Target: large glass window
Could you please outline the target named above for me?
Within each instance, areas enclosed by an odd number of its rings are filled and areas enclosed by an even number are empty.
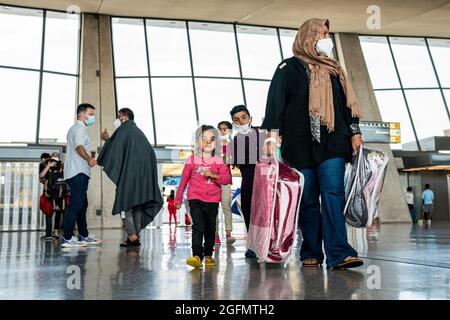
[[[201,23],[197,22],[190,22],[189,26],[194,68],[194,75],[199,76],[240,77],[239,71],[238,58],[233,26],[228,24]]]
[[[143,27],[144,23],[143,20],[139,19],[113,18],[112,30],[112,34],[114,53],[114,67],[116,76],[146,76],[148,73],[145,43],[145,31]]]
[[[181,21],[146,20],[150,62],[150,71],[152,76],[187,76],[191,75],[188,41],[186,27],[186,23]]]
[[[241,84],[240,80],[234,79],[204,79],[200,78],[195,80],[200,122],[202,124],[209,124],[215,126],[221,121],[230,121],[230,116],[229,112],[233,106],[237,105],[244,104]]]
[[[450,39],[427,39],[428,42],[438,77],[441,84],[444,87],[450,88]]]
[[[148,79],[144,78],[126,78],[122,79],[117,79],[116,84],[117,104],[117,109],[126,108],[132,109],[135,116],[135,122],[146,135],[153,144],[154,139],[153,126],[153,118],[151,110],[149,83]]]
[[[416,142],[417,147],[421,147],[419,140],[433,136],[443,136],[445,130],[450,128],[449,115],[445,102],[443,98],[446,94],[446,87],[450,81],[450,66],[448,57],[450,53],[450,39],[429,39],[413,37],[393,37],[371,36],[361,36],[360,41],[383,121],[401,122],[401,143]],[[400,148],[402,145],[390,145],[394,148]]]
[[[296,30],[284,29],[280,29],[280,40],[282,48],[283,54],[283,58],[285,59],[293,56],[293,44],[295,40],[296,35],[298,31]]]
[[[73,124],[75,111],[74,106],[76,102],[77,95],[76,91],[78,78],[74,76],[68,76],[48,73],[44,73],[43,78],[42,98],[40,124],[39,138],[47,141],[56,140],[55,142],[59,142],[66,141],[66,135],[68,130]]]
[[[151,142],[161,146],[168,145],[187,146],[192,144],[194,131],[201,124],[209,124],[215,126],[222,120],[231,120],[229,112],[235,105],[247,104],[253,118],[253,125],[261,125],[264,117],[268,89],[275,69],[282,59],[280,41],[286,53],[286,58],[291,56],[291,48],[297,30],[283,29],[278,32],[276,28],[257,27],[222,23],[162,20],[158,19],[132,19],[112,18],[112,24],[117,108],[127,106],[136,111],[136,120],[140,111],[144,120],[140,126],[147,127],[144,131]],[[123,68],[130,63],[134,66],[131,68]],[[142,51],[137,57],[136,51]],[[280,32],[281,39],[277,38]]]
[[[363,36],[361,39],[361,45],[364,55],[366,63],[370,76],[373,88],[375,89],[392,88],[400,88],[400,84],[386,37]]]
[[[416,141],[410,119],[408,113],[404,98],[401,90],[379,90],[375,92],[378,105],[383,121],[388,122],[400,122],[401,135],[401,144],[390,144],[392,149],[401,149],[401,145],[402,144]]]
[[[193,141],[193,134],[197,126],[193,91],[191,79],[175,78],[155,78],[152,80],[153,94],[153,99],[155,107],[156,128],[158,144],[169,145],[190,145]]]
[[[14,111],[14,116],[21,121],[20,126],[15,122],[5,122],[0,128],[0,142],[12,142],[39,143],[40,139],[60,143],[66,142],[66,132],[73,123],[77,101],[78,63],[79,50],[80,18],[79,14],[72,14],[42,10],[19,8],[0,5],[0,112],[5,114]]]
[[[20,126],[17,121],[2,121],[0,128],[0,142],[26,142],[35,141],[36,135],[38,105],[39,83],[39,72],[0,68],[0,112],[6,116],[12,116],[16,119],[20,119]]]
[[[431,60],[427,50],[424,38],[390,37],[390,41],[399,72],[403,87],[406,88],[431,87],[436,87],[437,85],[436,76],[433,70]]]
[[[260,126],[262,123],[265,115],[265,111],[267,99],[267,95],[270,84],[269,81],[249,81],[245,81],[245,86],[247,102],[247,105],[252,117],[252,125],[256,126]]]
[[[43,10],[37,10],[16,8],[4,6],[0,6],[0,65],[6,66],[39,69],[40,65],[41,57],[43,19]]]
[[[405,93],[419,140],[422,139],[433,136],[444,136],[444,130],[450,128],[450,124],[449,119],[446,113],[441,93],[439,90],[435,89],[427,90],[406,90]]]
[[[242,69],[243,77],[247,78],[262,79],[271,79],[273,75],[274,71],[281,60],[280,46],[278,41],[276,29],[270,28],[243,26],[238,26],[237,31],[239,43],[239,49],[241,57]]]

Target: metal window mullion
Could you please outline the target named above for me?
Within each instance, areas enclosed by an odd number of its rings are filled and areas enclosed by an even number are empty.
[[[398,69],[398,67],[394,56],[389,37],[387,35],[386,37],[387,41],[390,52],[393,62],[396,73],[399,81],[400,87],[404,100],[407,111],[416,140],[416,142],[419,151],[422,151],[418,137],[409,107],[409,106],[405,92],[401,79]]]
[[[79,14],[79,23],[78,27],[79,31],[78,32],[78,45],[77,66],[77,81],[76,90],[75,107],[74,114],[76,114],[77,105],[80,103],[80,95],[79,97],[80,89],[80,72],[81,66],[80,68],[81,62],[81,55],[82,45],[81,41],[82,37],[82,29],[84,16],[80,13]]]
[[[282,61],[283,59],[284,61],[284,56],[282,47],[281,38],[280,32],[279,28],[276,28],[277,33],[277,37],[280,51]]]
[[[120,78],[116,76],[115,57],[114,53],[113,34],[113,26],[112,28],[113,23],[112,21],[113,17],[110,16],[110,26],[111,42],[112,62],[113,75],[114,83],[114,94],[116,114],[117,114],[118,110],[117,88],[117,78]]]
[[[143,23],[144,30],[145,42],[147,66],[148,75],[149,91],[150,100],[151,106],[152,118],[154,137],[154,145],[157,146],[157,141],[156,124],[154,106],[153,98],[152,83],[151,75],[150,58],[149,45],[148,41],[147,26],[147,19],[143,19],[144,25]]]
[[[195,80],[194,75],[193,59],[192,54],[192,50],[190,38],[189,27],[188,21],[186,19],[185,24],[186,28],[188,45],[190,62],[191,72],[191,76],[193,88],[194,100],[195,109],[196,115],[197,125],[201,124],[200,123],[200,122],[197,97]]]
[[[245,105],[247,106],[246,94],[245,90],[243,74],[242,69],[241,59],[240,54],[238,38],[237,33],[237,27],[236,23],[233,23],[233,25],[235,40],[237,54],[239,70],[240,77],[244,104]]]
[[[427,51],[429,55],[433,70],[435,74],[436,78],[439,88],[444,104],[449,120],[450,122],[450,115],[448,105],[446,101],[442,86],[437,71],[431,52],[427,38],[424,38],[425,40]]]
[[[35,143],[39,144],[40,127],[41,109],[42,100],[43,78],[44,59],[45,51],[45,43],[46,21],[46,15],[47,11],[45,9],[43,13],[42,37],[41,38],[41,56],[39,74],[39,82],[38,103],[37,117],[36,138]]]

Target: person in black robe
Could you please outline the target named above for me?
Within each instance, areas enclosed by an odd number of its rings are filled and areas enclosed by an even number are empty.
[[[300,255],[304,266],[317,266],[323,263],[322,239],[324,244],[328,268],[348,268],[362,265],[362,260],[357,258],[357,252],[348,244],[344,217],[343,213],[345,202],[344,179],[345,163],[351,161],[352,155],[363,142],[359,128],[359,119],[360,113],[354,92],[346,75],[335,59],[329,57],[332,47],[332,41],[329,36],[329,21],[322,19],[310,19],[301,26],[293,46],[294,56],[281,62],[275,72],[269,90],[264,121],[261,128],[268,130],[273,140],[272,153],[276,142],[281,143],[281,155],[284,160],[304,175],[305,183],[301,203],[299,221],[303,239]]]
[[[158,182],[157,164],[155,152],[143,132],[137,127],[132,110],[125,108],[118,111],[118,117],[115,122],[116,129],[111,138],[105,128],[102,134],[102,139],[106,141],[100,152],[97,162],[116,186],[116,196],[112,212],[113,216],[125,211],[125,228],[127,235],[127,240],[120,245],[123,247],[140,246],[139,232],[151,223],[162,207],[163,201]]]
[[[249,231],[251,211],[251,206],[253,191],[253,184],[256,165],[260,159],[264,152],[263,146],[266,138],[265,131],[251,125],[252,118],[248,109],[243,105],[237,105],[230,112],[233,123],[232,142],[230,147],[231,164],[238,167],[240,171],[242,179],[241,184],[241,207],[246,226],[247,232]],[[245,257],[250,258],[255,258],[256,254],[250,249],[245,252]]]

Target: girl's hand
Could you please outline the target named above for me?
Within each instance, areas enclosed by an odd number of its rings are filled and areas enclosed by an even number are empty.
[[[181,204],[176,204],[176,208],[178,211],[181,207]]]
[[[204,172],[204,176],[207,177],[215,179],[218,179],[218,175],[216,173],[212,173],[212,172],[208,170]]]
[[[361,135],[359,134],[355,134],[357,135],[352,136],[351,141],[353,152],[355,153],[359,150],[360,146],[364,143]]]

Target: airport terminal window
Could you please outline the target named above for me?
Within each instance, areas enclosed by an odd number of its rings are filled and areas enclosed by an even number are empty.
[[[42,41],[43,15],[43,10],[22,9],[4,6],[0,6],[0,65],[5,66],[27,68],[39,69],[40,63]]]
[[[281,29],[279,30],[280,36],[280,40],[282,48],[283,58],[284,59],[286,59],[293,56],[293,49],[292,51],[293,43],[297,34],[297,30],[285,29]]]
[[[450,128],[450,123],[447,115],[445,111],[445,107],[443,101],[440,90],[436,89],[424,89],[420,90],[406,90],[405,92],[417,134],[419,140],[432,136],[444,136],[444,130]]]
[[[386,37],[378,37],[369,36],[365,37],[361,37],[361,45],[363,51],[366,63],[370,76],[373,88],[375,89],[394,88],[400,88],[399,80],[397,75],[392,57]]]
[[[382,116],[383,121],[390,122],[400,122],[401,124],[401,144],[395,144],[390,144],[392,149],[400,149],[403,147],[400,145],[405,143],[414,142],[415,138],[410,119],[408,114],[407,109],[403,95],[401,90],[376,90],[375,93],[379,109]]]
[[[76,74],[78,73],[78,55],[79,19],[77,15],[70,15],[65,13],[55,12],[47,12],[46,23],[45,46],[44,69],[48,71],[65,72],[65,73]]]
[[[116,89],[117,101],[119,108],[126,107],[132,108],[135,115],[135,122],[146,135],[150,141],[154,141],[153,124],[153,120],[152,116],[149,86],[149,81],[145,78],[123,78],[116,80]]]
[[[436,76],[433,70],[430,57],[427,50],[424,38],[414,38],[394,37],[390,37],[390,40],[395,60],[397,64],[402,84],[404,88],[433,87],[437,86]]]
[[[74,76],[68,76],[44,72],[42,87],[42,99],[39,138],[47,140],[50,139],[57,139],[57,142],[66,141],[66,136],[68,129],[74,124],[74,106],[77,100],[77,82],[78,78]]]
[[[246,80],[244,83],[246,92],[247,104],[252,107],[250,111],[252,118],[252,124],[255,126],[259,126],[262,124],[265,113],[266,104],[267,100],[267,95],[270,84],[270,81],[258,81]]]
[[[0,110],[3,114],[8,115],[20,120],[21,124],[19,128],[16,121],[2,121],[0,128],[0,142],[24,142],[35,141],[36,137],[39,87],[39,72],[32,71],[28,71],[0,68]]]
[[[190,39],[191,43],[193,60],[194,72],[195,77],[196,76],[240,77],[236,44],[233,25],[227,24],[203,23],[196,22],[189,22]]]
[[[152,88],[156,126],[157,140],[158,144],[167,145],[191,145],[193,142],[192,136],[197,126],[192,79],[188,78],[152,78]]]
[[[450,39],[427,39],[431,53],[441,86],[444,87],[450,88]],[[450,101],[447,100],[447,103],[450,103]]]
[[[0,142],[39,143],[40,139],[45,139],[52,142],[64,143],[66,139],[65,133],[73,121],[77,99],[78,65],[80,25],[80,16],[76,14],[70,14],[45,10],[29,9],[0,5],[0,112],[5,112],[8,107],[15,112],[14,116],[21,119],[21,127],[15,126],[13,122],[5,122],[0,128]]]
[[[255,27],[247,26],[237,26],[237,32],[239,43],[239,49],[241,57],[242,71],[244,78],[265,79],[270,80],[274,73],[276,67],[282,59],[281,58],[281,54],[276,29],[272,28]]]
[[[146,20],[148,42],[150,62],[150,68],[151,76],[190,76],[191,74],[186,26],[185,22],[180,21]]]
[[[281,60],[280,42],[276,28],[258,27],[218,23],[177,20],[127,18],[111,17],[117,108],[126,106],[140,111],[135,113],[137,122],[140,112],[147,128],[145,132],[152,143],[160,146],[169,145],[186,146],[191,145],[194,131],[200,123],[215,125],[222,120],[230,120],[229,111],[236,104],[247,104],[253,117],[253,125],[261,125],[264,116],[267,93],[275,68]],[[290,47],[297,31],[283,28],[283,41],[286,47]],[[137,86],[132,84],[132,79],[136,79]]]
[[[443,136],[445,130],[450,128],[450,118],[448,108],[449,98],[443,99],[446,94],[450,77],[448,56],[450,51],[450,39],[429,39],[414,37],[406,37],[360,36],[360,41],[383,121],[401,122],[402,143],[416,141],[417,149],[421,147],[418,140],[433,136]],[[401,148],[401,145],[390,145],[394,148]]]
[[[215,79],[199,78],[195,80],[195,81],[200,123],[207,123],[216,126],[218,122],[223,120],[230,121],[230,106],[243,104],[243,99],[241,81],[237,79]]]
[[[145,31],[143,27],[144,23],[143,20],[135,19],[114,18],[112,26],[112,34],[114,54],[114,67],[116,76],[148,76],[145,42]]]

